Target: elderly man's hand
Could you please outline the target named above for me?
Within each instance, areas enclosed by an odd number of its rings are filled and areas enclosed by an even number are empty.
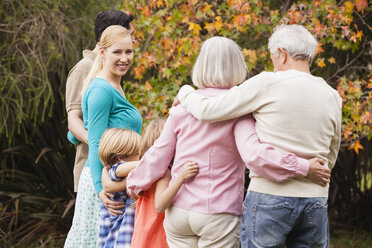
[[[174,99],[172,106],[174,106],[172,107],[176,106],[180,104],[179,98],[178,100],[178,96],[177,95]]]

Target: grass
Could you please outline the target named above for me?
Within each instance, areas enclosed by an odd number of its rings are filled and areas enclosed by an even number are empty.
[[[372,248],[372,236],[370,233],[363,231],[353,231],[353,232],[342,230],[336,230],[331,233],[331,241],[330,248]],[[47,239],[33,244],[22,246],[11,246],[7,248],[52,248],[63,247],[64,242],[65,238],[65,235],[50,235]]]
[[[372,235],[369,233],[364,231],[356,230],[352,232],[348,231],[341,230],[337,230],[332,232],[331,235],[331,241],[330,248],[372,248]]]

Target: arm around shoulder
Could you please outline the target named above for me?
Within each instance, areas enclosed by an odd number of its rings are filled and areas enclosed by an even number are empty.
[[[263,104],[261,100],[268,78],[266,78],[264,72],[247,80],[240,85],[230,89],[224,94],[217,97],[208,97],[200,95],[189,86],[183,86],[180,91],[178,97],[183,107],[196,118],[202,121],[213,122],[221,121],[231,119],[251,113],[258,109]]]

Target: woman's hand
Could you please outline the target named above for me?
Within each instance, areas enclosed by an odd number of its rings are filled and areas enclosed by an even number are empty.
[[[309,160],[309,169],[308,173],[306,177],[307,178],[313,182],[320,185],[321,186],[325,187],[330,181],[331,174],[331,170],[326,166],[325,161],[319,158],[314,158]]]
[[[125,203],[126,202],[114,201],[112,200],[108,197],[113,197],[113,195],[109,193],[107,193],[103,190],[101,190],[98,195],[102,202],[111,215],[115,215],[116,216],[123,213],[120,209],[124,208],[126,206]]]

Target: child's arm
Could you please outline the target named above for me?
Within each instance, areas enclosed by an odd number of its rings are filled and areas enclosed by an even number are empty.
[[[101,177],[102,186],[105,192],[109,193],[118,192],[126,189],[126,181],[125,179],[121,181],[112,181],[109,176],[108,171],[106,168],[103,168],[102,171],[102,179]]]
[[[124,190],[126,190],[126,178],[130,171],[137,167],[139,163],[139,161],[132,161],[130,162],[126,162],[118,165],[114,171],[112,167],[110,173],[114,173],[114,175],[109,174],[108,170],[105,168],[103,168],[102,173],[102,186],[105,191],[110,193],[112,192],[116,192]]]
[[[159,179],[156,185],[155,198],[155,207],[157,212],[160,213],[164,212],[171,204],[174,198],[178,192],[185,180],[189,179],[197,174],[198,170],[197,164],[193,162],[187,162],[184,166],[182,171],[180,175],[174,179],[170,185],[169,184],[171,177],[169,169],[167,170],[163,178]]]
[[[116,176],[119,177],[127,177],[130,171],[134,169],[138,166],[139,162],[140,161],[130,161],[132,162],[127,162],[123,164],[120,164],[117,168],[115,172]]]

